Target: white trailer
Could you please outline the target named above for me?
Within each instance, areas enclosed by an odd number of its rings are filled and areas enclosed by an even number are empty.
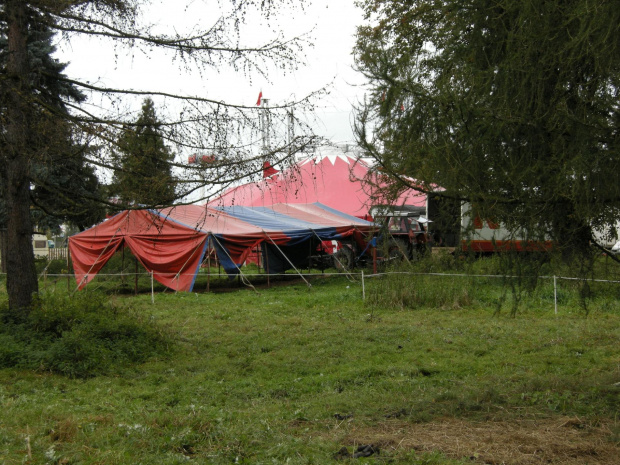
[[[32,240],[33,250],[35,258],[48,258],[49,254],[49,245],[48,240],[46,235],[38,233],[33,233]]]

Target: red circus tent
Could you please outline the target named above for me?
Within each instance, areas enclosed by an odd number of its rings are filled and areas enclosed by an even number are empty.
[[[322,241],[340,240],[352,236],[371,233],[375,228],[375,224],[348,215],[315,202],[311,205],[275,205],[271,208],[238,206],[217,208],[194,205],[177,206],[158,210],[131,210],[122,212],[89,229],[69,238],[69,247],[77,282],[80,289],[93,279],[115,252],[123,247],[128,247],[141,264],[152,274],[154,279],[172,289],[191,291],[208,247],[214,250],[220,263],[231,277],[240,272],[239,268],[245,261],[252,249],[261,244],[270,258],[267,273],[279,273],[303,263],[313,246]]]
[[[123,247],[128,247],[144,268],[153,273],[155,279],[170,288],[177,290],[191,290],[197,272],[206,250],[209,237],[212,232],[219,234],[219,240],[227,244],[227,256],[237,263],[242,263],[249,252],[263,237],[262,229],[225,215],[209,215],[204,207],[192,206],[180,206],[159,211],[151,210],[130,210],[122,212],[96,226],[69,238],[69,246],[77,282],[80,289],[90,282],[113,255]]]
[[[335,152],[314,156],[301,161],[285,171],[272,174],[274,170],[270,171],[263,180],[246,184],[230,189],[219,197],[209,202],[209,206],[269,206],[280,203],[293,204],[318,202],[350,215],[362,218],[368,218],[370,207],[374,205],[386,205],[390,203],[384,199],[366,182],[370,167],[366,162],[352,157],[343,152]],[[426,206],[426,196],[413,190],[408,190],[400,195],[396,202],[390,202],[396,206],[406,205],[415,206]],[[383,185],[374,174],[373,183]]]

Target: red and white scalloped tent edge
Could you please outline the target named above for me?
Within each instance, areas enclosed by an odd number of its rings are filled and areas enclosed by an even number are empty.
[[[210,201],[209,206],[229,206],[233,205],[250,206],[269,206],[280,203],[294,204],[319,202],[330,207],[359,218],[367,218],[372,205],[385,205],[389,203],[383,198],[366,181],[370,167],[367,163],[342,153],[314,156],[301,161],[287,170],[273,174],[258,182],[249,183],[230,189],[219,197]],[[407,190],[392,204],[398,206],[403,205],[426,206],[426,196],[414,190]],[[375,176],[374,184],[384,185]]]

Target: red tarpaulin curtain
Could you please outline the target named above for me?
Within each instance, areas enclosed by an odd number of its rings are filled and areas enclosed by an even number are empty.
[[[147,270],[153,273],[155,279],[165,285],[176,290],[191,290],[195,276],[205,250],[208,234],[182,225],[161,217],[156,213],[146,210],[124,211],[90,229],[69,238],[69,246],[79,290],[91,281],[121,245],[126,245]]]

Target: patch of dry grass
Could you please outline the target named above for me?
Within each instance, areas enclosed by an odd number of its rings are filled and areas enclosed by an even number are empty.
[[[358,425],[353,419],[333,432],[345,446],[356,447],[361,444],[374,444],[381,450],[394,455],[410,451],[422,453],[438,452],[454,459],[469,458],[472,463],[499,465],[525,465],[560,464],[567,465],[618,465],[620,457],[620,444],[609,440],[612,430],[619,425],[608,422],[593,424],[575,417],[480,422],[452,419],[446,419],[420,424],[391,420],[372,425]]]

